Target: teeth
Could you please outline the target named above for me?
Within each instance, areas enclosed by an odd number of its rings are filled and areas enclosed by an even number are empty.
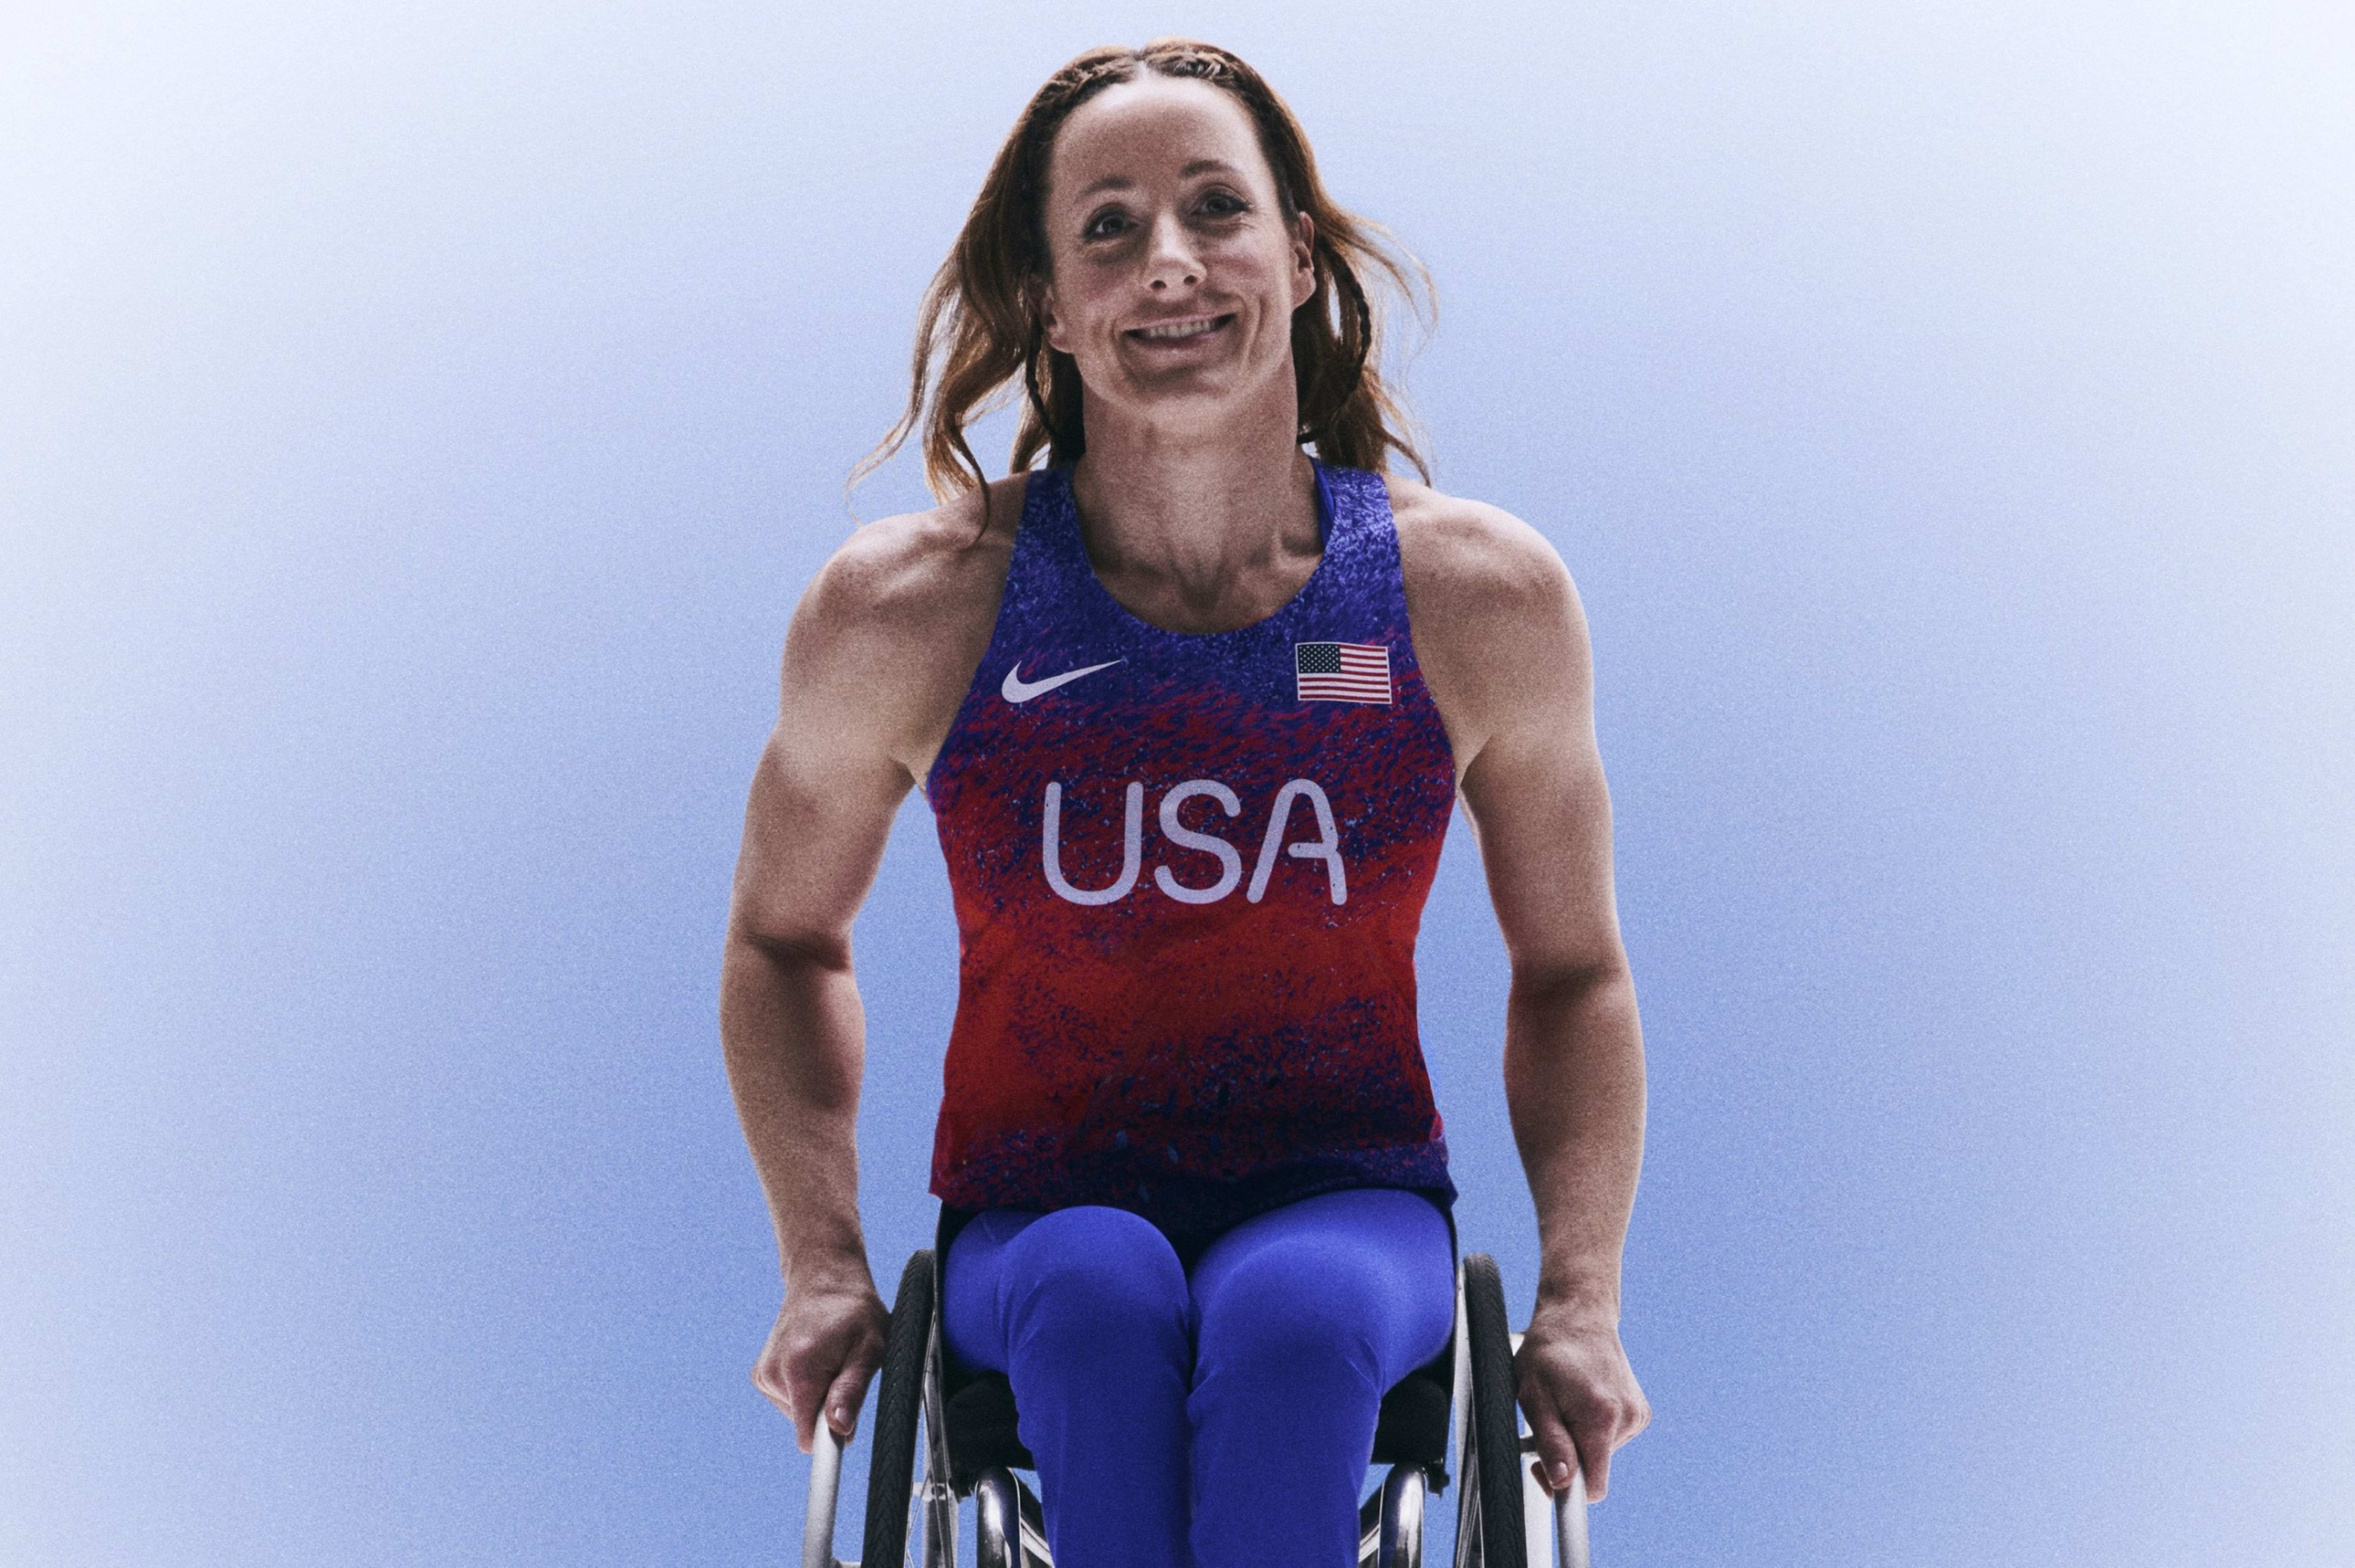
[[[1139,335],[1151,339],[1174,339],[1198,336],[1214,328],[1217,324],[1216,318],[1203,318],[1193,321],[1167,324],[1141,329]]]

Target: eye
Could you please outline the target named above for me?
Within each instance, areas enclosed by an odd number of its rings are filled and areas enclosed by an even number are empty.
[[[1247,204],[1233,192],[1222,189],[1214,189],[1205,195],[1198,208],[1207,216],[1217,218],[1231,217],[1247,210]]]
[[[1115,208],[1102,210],[1089,219],[1082,230],[1082,240],[1093,240],[1112,238],[1122,232],[1128,222],[1127,214]]]

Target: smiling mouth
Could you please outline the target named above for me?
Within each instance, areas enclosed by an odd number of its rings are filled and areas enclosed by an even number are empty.
[[[1181,342],[1203,336],[1219,329],[1235,319],[1230,315],[1197,317],[1158,324],[1150,326],[1128,329],[1124,335],[1139,341],[1160,343]]]

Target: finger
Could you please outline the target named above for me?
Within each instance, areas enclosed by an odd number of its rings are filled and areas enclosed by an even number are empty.
[[[786,1417],[794,1416],[794,1400],[784,1385],[784,1369],[777,1365],[777,1356],[764,1349],[751,1365],[751,1386],[761,1390],[761,1398],[784,1411]]]
[[[750,1378],[759,1392],[789,1416],[791,1413],[788,1392],[783,1374],[782,1368],[773,1345],[764,1345],[750,1371]]]
[[[765,1356],[755,1362],[751,1373],[751,1379],[759,1392],[789,1419],[792,1415],[792,1406],[788,1392],[773,1360]]]
[[[1578,1453],[1569,1431],[1552,1407],[1540,1402],[1534,1409],[1525,1405],[1536,1450],[1533,1469],[1539,1480],[1551,1492],[1560,1493],[1570,1487],[1572,1468],[1579,1464]]]
[[[815,1427],[826,1384],[815,1378],[795,1378],[788,1371],[779,1377],[785,1396],[779,1403],[794,1424],[798,1446],[803,1453],[812,1452],[815,1442]]]
[[[1576,1444],[1577,1462],[1585,1476],[1588,1502],[1600,1502],[1607,1492],[1609,1466],[1614,1446],[1611,1424],[1607,1420],[1591,1419],[1579,1424],[1572,1435]]]
[[[828,1391],[825,1407],[827,1421],[838,1436],[847,1442],[851,1438],[867,1387],[876,1369],[876,1358],[863,1353],[847,1362],[835,1379]]]

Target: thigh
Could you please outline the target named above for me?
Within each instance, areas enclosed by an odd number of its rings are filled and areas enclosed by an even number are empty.
[[[1445,1219],[1425,1198],[1398,1189],[1356,1189],[1308,1199],[1250,1221],[1214,1242],[1198,1263],[1190,1284],[1198,1328],[1194,1380],[1187,1408],[1194,1424],[1191,1547],[1199,1568],[1343,1568],[1355,1558],[1359,1502],[1384,1391],[1443,1349],[1453,1319],[1453,1249]]]
[[[1454,1323],[1454,1253],[1448,1221],[1431,1200],[1412,1190],[1360,1188],[1312,1197],[1255,1217],[1211,1243],[1196,1265],[1190,1283],[1199,1355],[1205,1360],[1239,1355],[1281,1366],[1297,1355],[1330,1366],[1337,1356],[1375,1384],[1376,1394],[1441,1351]]]
[[[943,1338],[949,1351],[969,1368],[1003,1373],[1007,1371],[1006,1331],[1000,1305],[1007,1281],[1009,1245],[1042,1216],[1035,1212],[1002,1210],[981,1212],[964,1225],[948,1247],[940,1273]]]
[[[972,1221],[951,1244],[943,1328],[952,1351],[969,1367],[1006,1373],[1016,1393],[1019,1435],[1036,1460],[1052,1554],[1058,1563],[1137,1568],[1188,1568],[1188,1430],[1186,1411],[1192,1365],[1187,1281],[1175,1251],[1163,1234],[1134,1213],[1084,1206],[1049,1213],[988,1212]]]
[[[965,1366],[1015,1374],[1022,1361],[1123,1360],[1139,1344],[1151,1344],[1162,1357],[1186,1356],[1190,1317],[1186,1278],[1174,1248],[1159,1231],[1135,1213],[1082,1205],[1042,1214],[1018,1211],[987,1211],[966,1224],[952,1244],[944,1276],[943,1330],[948,1348]]]

